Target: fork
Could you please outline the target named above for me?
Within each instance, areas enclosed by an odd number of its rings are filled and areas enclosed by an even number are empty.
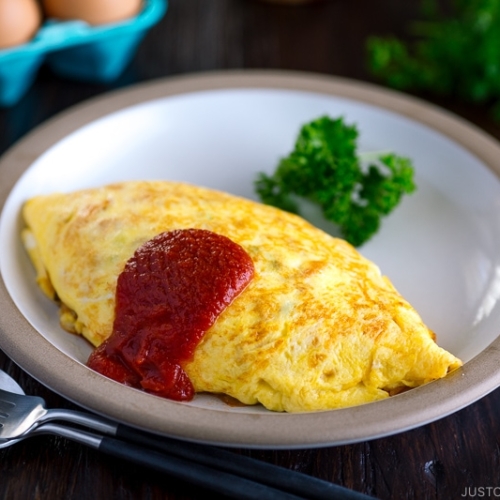
[[[128,454],[135,453],[134,448],[139,448],[138,455],[144,457],[148,452],[183,462],[183,467],[188,469],[197,466],[211,469],[211,474],[230,476],[230,479],[223,481],[227,487],[238,488],[237,498],[246,498],[238,487],[239,480],[249,483],[254,481],[270,487],[274,494],[285,492],[312,500],[335,499],[346,499],[359,500],[373,498],[368,496],[317,478],[235,453],[216,447],[181,441],[170,438],[156,436],[89,414],[72,410],[60,409],[46,409],[44,400],[39,397],[15,394],[0,389],[0,448],[7,445],[11,440],[16,441],[33,434],[54,433],[80,442],[121,458],[135,459]],[[101,436],[58,425],[50,424],[54,420],[65,421],[92,429],[106,435]],[[257,498],[264,500],[265,494],[254,490],[249,498]],[[182,477],[176,471],[169,473]],[[66,436],[60,432],[70,432]],[[158,469],[158,465],[150,465]],[[231,496],[227,491],[223,494]],[[133,448],[127,451],[127,446]],[[204,482],[208,478],[203,476]]]
[[[89,428],[108,435],[116,435],[116,429],[117,425],[112,422],[102,418],[82,412],[64,409],[47,409],[45,406],[45,401],[40,397],[17,394],[0,389],[0,439],[10,439],[20,437],[28,431],[37,427],[47,422],[55,420],[61,420]]]
[[[230,498],[252,500],[256,498],[268,500],[298,500],[306,498],[272,488],[266,485],[228,473],[213,469],[208,466],[165,454],[127,442],[54,423],[47,423],[37,426],[33,426],[18,438],[0,440],[0,449],[6,448],[22,441],[28,437],[45,434],[53,434],[69,439],[120,459],[124,459],[169,475],[198,486],[206,488]]]

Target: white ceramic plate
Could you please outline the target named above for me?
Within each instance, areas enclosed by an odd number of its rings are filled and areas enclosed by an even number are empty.
[[[369,85],[322,76],[274,72],[228,72],[167,79],[112,93],[75,107],[38,128],[13,147],[0,161],[0,200],[4,204],[0,222],[0,269],[3,281],[0,291],[0,347],[30,374],[65,397],[89,409],[137,427],[185,439],[234,446],[281,448],[310,447],[353,442],[392,434],[430,422],[464,407],[500,385],[500,342],[498,338],[500,283],[500,148],[496,142],[472,126],[443,111],[415,99]],[[386,219],[380,232],[360,250],[378,264],[438,335],[438,343],[466,361],[465,367],[446,378],[384,401],[341,410],[303,414],[274,414],[259,407],[233,408],[210,396],[197,397],[190,404],[168,401],[122,386],[93,372],[84,366],[90,349],[84,340],[61,331],[55,306],[43,297],[34,283],[34,272],[19,240],[22,202],[36,194],[71,190],[126,179],[151,178],[182,180],[256,199],[252,185],[258,171],[273,171],[279,159],[291,150],[300,125],[321,115],[342,116],[360,129],[359,151],[390,150],[414,159],[418,192],[404,200],[395,212]]]

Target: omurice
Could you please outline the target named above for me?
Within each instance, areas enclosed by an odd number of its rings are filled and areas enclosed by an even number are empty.
[[[233,195],[183,183],[164,181],[129,181],[81,191],[37,196],[25,202],[23,240],[37,273],[37,282],[46,295],[59,304],[61,324],[64,329],[84,336],[95,348],[87,364],[106,376],[151,393],[184,401],[201,392],[227,395],[247,405],[261,404],[269,410],[293,412],[326,410],[372,402],[443,377],[463,363],[436,343],[434,334],[376,266],[344,240],[333,237],[295,215]]]

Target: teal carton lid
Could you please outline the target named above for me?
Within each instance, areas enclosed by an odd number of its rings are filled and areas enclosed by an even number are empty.
[[[0,51],[0,106],[11,106],[20,100],[32,84],[41,65],[46,64],[57,74],[64,77],[97,83],[109,82],[118,77],[132,58],[140,42],[149,28],[158,22],[166,13],[168,5],[167,0],[144,0],[141,12],[135,17],[116,23],[94,26],[80,20],[68,21],[47,20],[29,43],[6,49]]]

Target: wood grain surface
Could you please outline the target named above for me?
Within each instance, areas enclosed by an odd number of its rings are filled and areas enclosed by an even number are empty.
[[[32,87],[19,103],[10,108],[0,110],[0,154],[35,127],[68,107],[111,90],[160,77],[221,69],[264,68],[297,70],[347,77],[376,83],[366,67],[366,40],[369,35],[390,33],[405,36],[408,21],[415,16],[419,2],[412,0],[327,0],[297,5],[291,5],[251,0],[171,0],[167,14],[145,37],[134,58],[119,79],[108,85],[99,85],[67,80],[57,77],[46,67],[42,67]],[[481,496],[485,498],[500,496],[500,391],[496,390],[476,403],[452,415],[417,429],[390,437],[349,445],[310,450],[280,451],[236,450],[236,452],[309,474],[382,499],[454,499]],[[113,499],[194,499],[208,497],[206,492],[190,485],[108,457],[66,440],[53,437],[38,437],[0,452],[0,500]],[[418,94],[423,97],[465,118],[500,139],[500,125],[492,120],[486,107]],[[45,397],[48,406],[72,408],[72,404],[47,389],[24,373],[0,351],[0,367],[17,378],[27,392]]]

